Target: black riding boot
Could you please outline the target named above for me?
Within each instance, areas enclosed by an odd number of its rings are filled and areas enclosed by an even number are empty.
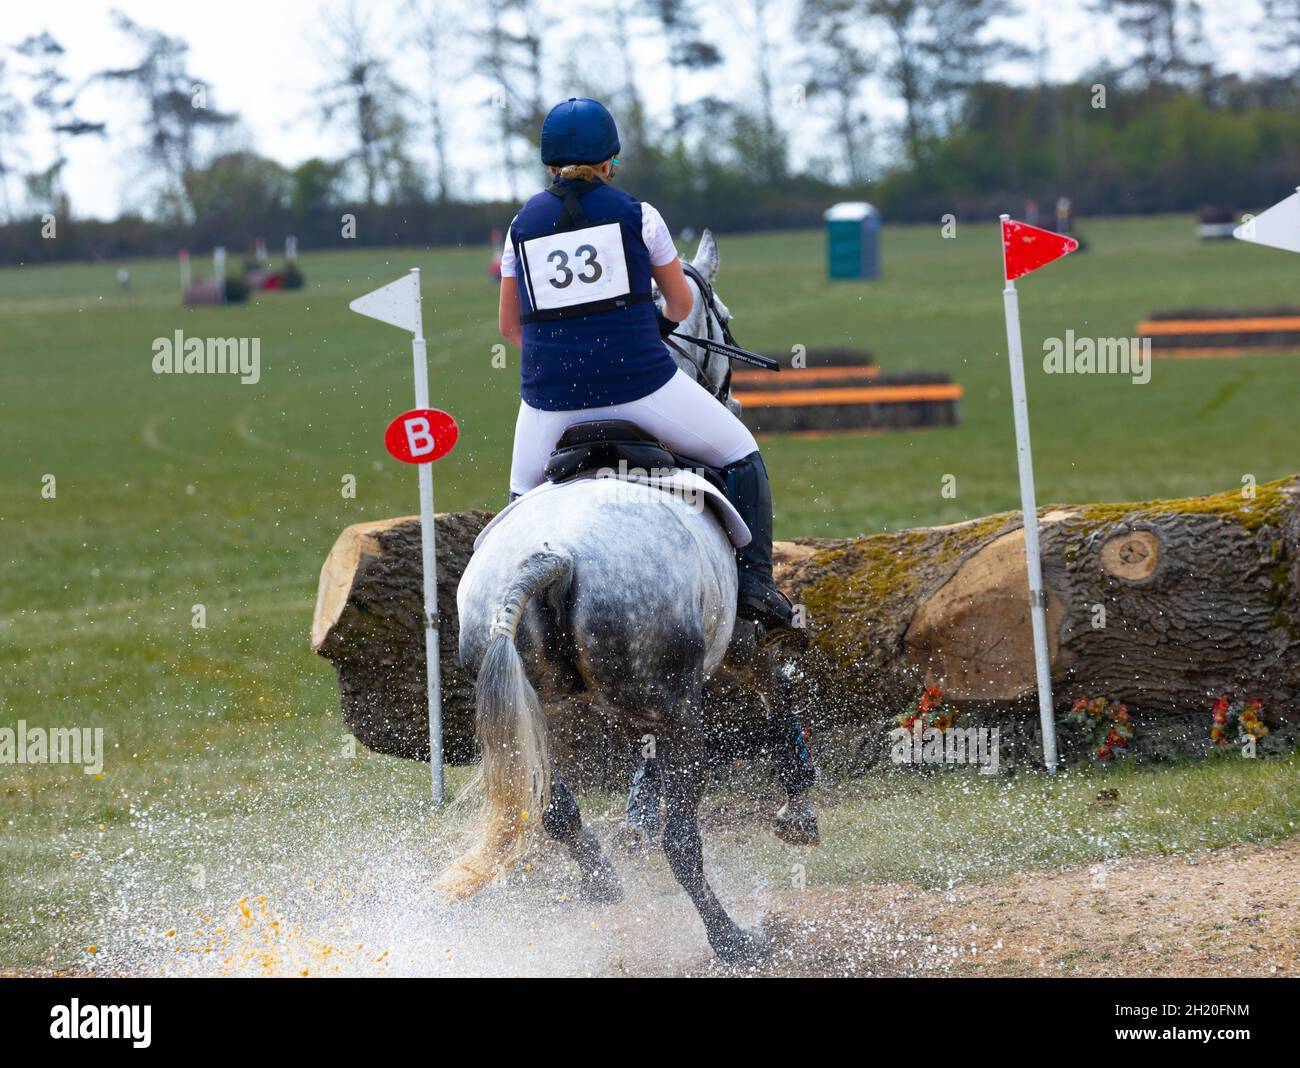
[[[723,470],[727,496],[750,530],[751,542],[736,552],[739,579],[738,612],[740,617],[760,624],[769,631],[788,629],[792,627],[792,604],[774,585],[772,574],[772,542],[773,526],[770,482],[761,454],[756,451]]]

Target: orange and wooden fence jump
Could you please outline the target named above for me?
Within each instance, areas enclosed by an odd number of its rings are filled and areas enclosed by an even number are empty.
[[[1138,324],[1138,334],[1150,341],[1152,353],[1157,356],[1180,358],[1216,358],[1242,356],[1259,353],[1300,353],[1300,309],[1277,309],[1187,310],[1153,314],[1149,319]]]
[[[741,417],[755,433],[785,433],[810,434],[851,431],[859,432],[955,425],[958,420],[958,404],[963,394],[962,387],[938,372],[905,372],[885,376],[874,365],[785,369],[778,375],[759,373],[760,378],[747,372],[733,374],[733,385],[744,386],[733,394],[741,406]]]

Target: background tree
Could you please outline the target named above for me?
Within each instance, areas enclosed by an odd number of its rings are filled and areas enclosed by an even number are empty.
[[[511,103],[519,99],[514,61],[514,39],[507,24],[515,0],[486,0],[483,6],[487,24],[477,35],[480,42],[479,61],[492,86],[487,105],[495,111],[493,125],[508,183],[510,200],[518,200],[519,177],[516,162],[515,135],[519,123],[512,119],[510,112]]]
[[[112,15],[117,28],[133,42],[139,53],[135,65],[101,71],[96,77],[120,85],[133,92],[143,106],[145,139],[143,150],[148,161],[154,165],[162,185],[159,205],[162,215],[179,218],[189,216],[188,184],[198,160],[200,133],[230,126],[237,116],[217,111],[211,104],[206,86],[187,69],[188,44],[184,40],[140,25],[118,10]]]
[[[931,102],[940,110],[941,122],[952,122],[959,110],[963,99],[972,87],[983,82],[992,67],[1010,61],[1023,61],[1032,54],[1028,48],[1005,37],[992,34],[991,23],[1018,15],[1022,12],[1014,0],[924,0],[928,32],[920,46],[928,64]]]
[[[540,129],[548,109],[545,91],[544,53],[544,35],[547,22],[545,16],[536,0],[512,0],[512,6],[519,29],[507,39],[518,57],[518,64],[524,75],[520,82],[521,89],[516,105],[512,110],[514,134],[533,148],[540,147]]]
[[[757,89],[757,105],[754,111],[756,119],[751,137],[753,145],[748,162],[761,177],[771,182],[783,181],[788,171],[788,137],[778,122],[775,109],[776,57],[772,42],[774,36],[780,39],[788,37],[783,27],[773,25],[778,11],[770,0],[748,0],[749,27]]]
[[[290,209],[292,217],[298,222],[330,210],[343,199],[341,187],[345,174],[345,165],[338,161],[330,161],[314,156],[293,169],[290,174]]]
[[[504,159],[512,201],[519,198],[520,148],[528,146],[523,158],[530,163],[536,159],[541,127],[550,104],[546,94],[545,33],[547,25],[546,16],[537,0],[487,0],[486,27],[479,34],[481,45],[480,61],[493,86],[491,104],[496,110],[495,134]]]
[[[1264,19],[1261,29],[1266,49],[1276,58],[1280,76],[1293,84],[1300,83],[1300,0],[1263,0]]]
[[[517,203],[522,177],[542,178],[533,154],[543,110],[561,96],[588,95],[610,102],[620,124],[627,184],[679,226],[737,230],[816,225],[826,205],[847,197],[872,199],[891,220],[988,215],[1008,206],[1069,195],[1081,213],[1190,210],[1213,201],[1257,209],[1294,184],[1300,161],[1300,0],[1263,0],[1269,20],[1251,28],[1260,58],[1256,68],[1207,77],[1214,57],[1192,0],[1072,0],[1075,9],[1108,11],[1129,45],[1101,58],[1069,84],[1053,80],[1047,51],[1007,72],[1015,85],[995,80],[998,62],[1026,54],[999,37],[1010,0],[797,0],[590,0],[593,18],[557,25],[555,0],[487,0],[468,10],[447,0],[392,0],[402,21],[370,37],[361,0],[353,0],[316,53],[330,56],[329,80],[308,117],[329,123],[329,158],[308,160],[282,176],[288,193],[267,192],[279,180],[233,137],[233,118],[199,107],[184,42],[116,17],[130,47],[119,68],[99,76],[130,89],[151,177],[165,193],[148,220],[132,219],[100,236],[83,221],[54,248],[31,244],[23,223],[0,233],[0,252],[24,260],[173,249],[215,218],[266,203],[257,232],[271,239],[295,232],[307,247],[338,243],[337,215],[362,196],[368,201],[367,243],[404,239],[426,244],[478,240],[509,217],[510,204],[488,201],[503,191],[479,181],[456,198],[454,164],[462,140],[485,136],[494,148],[489,176],[506,171]],[[20,210],[5,202],[18,169],[32,170],[17,138],[28,92],[14,92],[15,68],[47,72],[36,129],[42,170],[47,162],[48,130],[76,116],[61,48],[36,37],[0,49],[9,63],[7,84],[0,73],[0,212]],[[450,106],[486,83],[492,90],[457,128]],[[1089,85],[1125,85],[1102,115],[1088,107]],[[1046,38],[1045,23],[1021,18],[1005,27],[1032,44]],[[800,70],[810,106],[789,108],[782,87]],[[411,73],[411,92],[394,83],[388,39]],[[899,122],[867,121],[878,101],[897,111]],[[729,78],[702,77],[726,52]],[[211,187],[219,175],[234,186],[227,197]],[[467,90],[455,84],[472,71],[478,76]],[[672,113],[647,113],[667,101]]]
[[[195,231],[201,242],[207,237],[214,243],[230,242],[247,245],[253,237],[261,235],[290,209],[294,180],[281,164],[251,152],[242,151],[220,155],[204,168],[196,169],[190,178],[190,195],[195,217]]]
[[[354,2],[348,2],[334,14],[331,25],[332,50],[327,57],[335,72],[334,79],[318,90],[321,121],[327,127],[336,128],[353,146],[342,160],[359,174],[364,204],[372,207],[379,201],[381,189],[392,195],[396,189],[416,184],[405,150],[408,127],[400,108],[401,91],[388,72],[388,62],[377,54],[371,41],[367,22]]]
[[[925,142],[943,131],[945,119],[950,120],[964,92],[983,77],[984,72],[993,64],[1022,55],[1024,51],[1002,38],[989,37],[989,24],[996,18],[1014,15],[1018,9],[1008,0],[865,0],[865,14],[883,29],[893,54],[885,70],[886,81],[904,107],[904,144],[911,166],[923,179],[929,172]]]
[[[925,32],[924,13],[920,0],[866,0],[866,14],[883,27],[892,54],[885,72],[886,79],[904,108],[903,139],[908,158],[917,172],[924,169],[922,139],[926,124],[925,110],[929,96],[921,48],[921,35]]]
[[[104,134],[105,124],[83,121],[74,112],[77,95],[61,68],[65,50],[49,31],[27,37],[14,47],[16,52],[31,62],[33,68],[28,75],[35,87],[30,105],[45,117],[53,148],[51,163],[44,169],[27,175],[28,193],[37,201],[67,215],[70,211],[61,177],[68,160],[64,152],[64,138]]]
[[[1136,49],[1133,72],[1145,87],[1203,84],[1212,76],[1212,65],[1206,57],[1206,43],[1203,25],[1203,9],[1199,0],[1098,0],[1096,10],[1112,17]]]
[[[711,101],[698,101],[688,104],[683,101],[681,81],[684,74],[710,69],[721,64],[723,56],[714,45],[703,39],[694,5],[687,0],[651,0],[647,7],[658,23],[658,28],[666,49],[666,61],[669,73],[670,129],[675,140],[681,142],[693,121],[716,111]]]
[[[638,35],[637,13],[631,0],[609,0],[609,26],[614,49],[619,58],[623,71],[622,87],[614,100],[620,120],[620,131],[627,129],[632,154],[648,144],[647,127],[648,118],[643,98],[638,87],[639,68],[636,62],[634,42]]]
[[[820,98],[830,101],[831,123],[847,182],[855,187],[866,181],[868,172],[866,156],[869,133],[869,117],[860,102],[862,90],[876,68],[867,50],[858,39],[857,0],[802,0],[797,25],[800,34],[808,43],[805,60],[807,72],[806,89],[810,101],[815,102]]]
[[[10,222],[13,217],[9,188],[9,176],[17,171],[19,155],[18,138],[24,128],[24,107],[20,99],[8,89],[8,68],[4,57],[0,55],[0,207],[5,221]]]
[[[406,11],[416,31],[410,37],[411,45],[421,54],[425,75],[421,94],[424,98],[428,140],[434,158],[433,171],[435,195],[438,202],[447,202],[451,196],[449,141],[449,124],[444,99],[446,85],[453,80],[450,44],[460,35],[462,29],[456,16],[435,0],[407,0]]]

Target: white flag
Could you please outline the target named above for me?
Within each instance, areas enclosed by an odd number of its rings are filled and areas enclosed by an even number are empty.
[[[349,306],[352,311],[417,334],[422,333],[421,303],[418,271],[412,271],[399,279],[352,301]]]
[[[1282,201],[1234,229],[1234,237],[1244,241],[1300,253],[1300,190]]]

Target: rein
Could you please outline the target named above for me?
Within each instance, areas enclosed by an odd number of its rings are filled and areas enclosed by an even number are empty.
[[[682,261],[683,270],[699,289],[704,306],[708,341],[720,341],[732,347],[738,348],[727,322],[717,307],[714,291],[710,283],[694,265],[686,261]],[[697,364],[686,350],[671,338],[664,338],[665,343],[697,367],[699,372],[703,374],[705,363],[716,353],[706,348],[703,360]],[[730,360],[727,360],[727,372],[713,396],[724,404],[729,395],[732,373]],[[721,335],[720,339],[714,336],[715,320]]]

